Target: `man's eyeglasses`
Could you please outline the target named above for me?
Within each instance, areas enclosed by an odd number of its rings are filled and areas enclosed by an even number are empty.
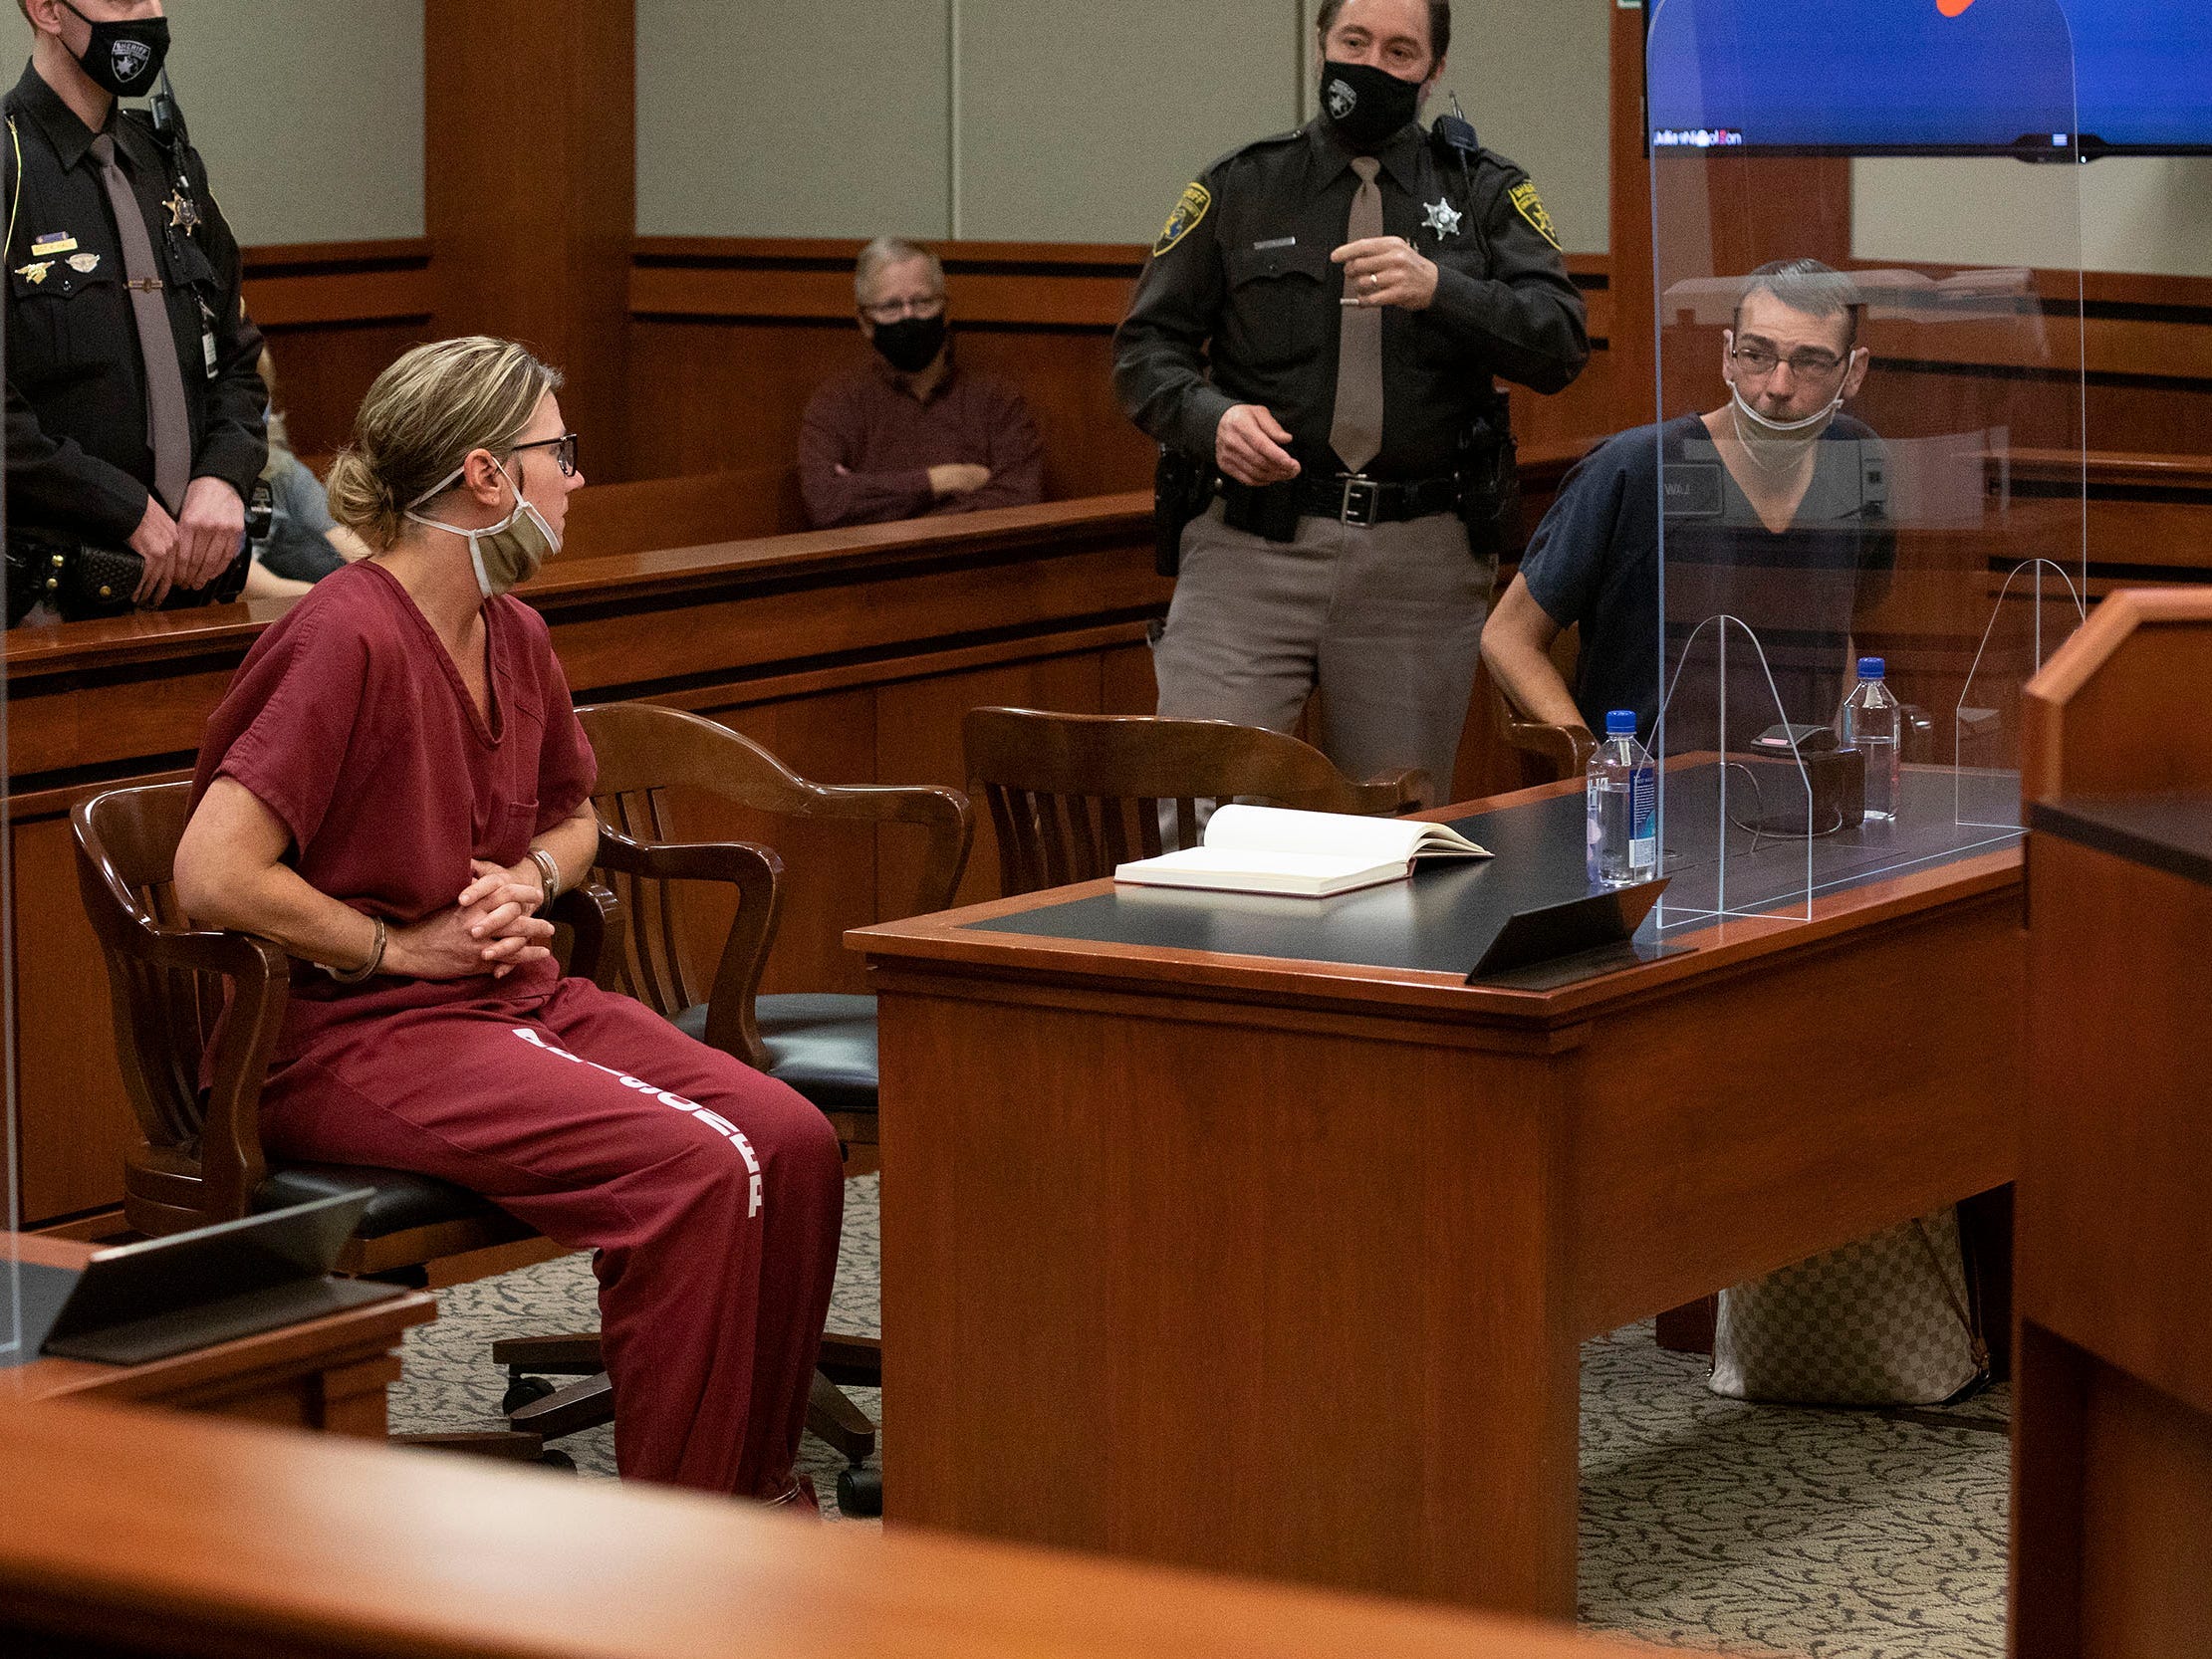
[[[1799,351],[1784,357],[1771,349],[1760,345],[1734,347],[1732,356],[1739,369],[1750,375],[1764,376],[1772,373],[1779,363],[1787,363],[1796,378],[1818,380],[1835,374],[1846,360],[1830,353],[1814,350]]]
[[[514,452],[544,447],[553,449],[557,464],[563,476],[574,476],[578,470],[579,434],[570,432],[556,438],[514,445]]]
[[[907,317],[929,319],[940,315],[945,307],[942,295],[928,298],[861,307],[861,313],[871,322],[883,325],[895,323]]]

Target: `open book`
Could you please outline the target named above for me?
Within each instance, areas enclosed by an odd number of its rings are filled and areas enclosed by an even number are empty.
[[[1416,859],[1424,856],[1487,857],[1489,852],[1445,825],[1237,805],[1219,807],[1207,825],[1200,846],[1118,865],[1113,875],[1117,883],[1321,897],[1405,878]]]

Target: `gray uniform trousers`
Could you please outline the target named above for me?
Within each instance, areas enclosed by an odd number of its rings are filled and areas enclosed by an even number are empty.
[[[1218,501],[1184,530],[1176,591],[1153,655],[1160,716],[1221,719],[1290,732],[1317,684],[1322,694],[1320,746],[1341,771],[1358,782],[1413,766],[1428,771],[1431,804],[1450,801],[1455,761],[1479,659],[1479,644],[1495,575],[1495,563],[1472,556],[1462,521],[1450,514],[1363,528],[1304,517],[1295,543],[1278,544],[1227,527]]]

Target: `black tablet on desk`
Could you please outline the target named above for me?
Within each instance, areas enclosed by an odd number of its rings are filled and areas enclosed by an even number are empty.
[[[81,1271],[22,1266],[26,1281],[24,1338],[12,1361],[20,1364],[40,1354],[136,1365],[406,1294],[395,1286],[328,1277],[371,1196],[367,1189],[253,1217],[96,1252]]]

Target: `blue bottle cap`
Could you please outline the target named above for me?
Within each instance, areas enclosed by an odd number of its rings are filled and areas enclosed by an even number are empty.
[[[1880,680],[1885,677],[1885,660],[1880,657],[1859,657],[1857,665],[1857,674],[1860,679]]]
[[[1625,735],[1634,736],[1637,725],[1637,719],[1633,710],[1614,710],[1607,713],[1605,725],[1608,737]]]

